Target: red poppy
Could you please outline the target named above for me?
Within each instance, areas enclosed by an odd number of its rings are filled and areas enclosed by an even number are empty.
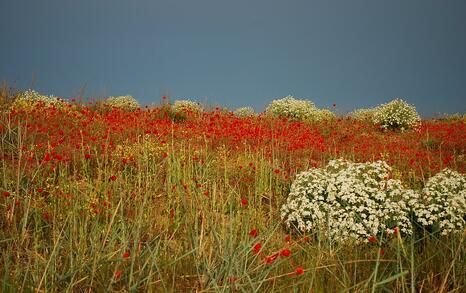
[[[116,270],[114,276],[115,280],[119,280],[121,278],[122,272],[118,270],[117,272]]]
[[[300,266],[298,267],[297,267],[295,271],[296,275],[300,275],[304,274],[304,269]]]
[[[6,191],[5,190],[2,194],[4,198],[7,198],[11,195],[10,192]]]
[[[239,279],[235,277],[230,277],[226,280],[229,280],[227,281],[232,283],[237,281]]]
[[[377,243],[377,238],[374,236],[370,236],[368,239],[369,243]]]
[[[288,249],[286,248],[282,250],[281,249],[280,254],[281,256],[288,257],[291,255],[291,251]]]
[[[48,153],[46,153],[43,160],[46,162],[50,161],[51,159],[50,154]]]
[[[247,206],[248,204],[248,200],[246,198],[242,198],[241,200],[241,204],[244,206]]]
[[[249,236],[253,237],[254,238],[258,236],[258,231],[255,229],[254,229],[249,232]]]
[[[291,243],[291,236],[287,234],[286,236],[285,234],[284,240],[289,243],[290,241]]]
[[[127,258],[130,256],[130,252],[128,251],[127,251],[123,253],[122,257],[126,259]]]
[[[42,218],[46,221],[47,221],[51,218],[50,217],[49,213],[45,212],[42,214]]]
[[[276,260],[279,255],[279,253],[276,253],[272,255],[265,258],[265,262],[268,264],[271,264]]]
[[[258,254],[260,251],[262,247],[262,245],[259,241],[259,243],[256,243],[253,247],[253,254]]]

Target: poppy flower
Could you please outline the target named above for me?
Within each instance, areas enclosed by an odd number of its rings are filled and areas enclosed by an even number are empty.
[[[258,254],[260,251],[262,247],[262,245],[259,241],[259,243],[256,243],[253,247],[253,254]]]
[[[280,254],[281,256],[288,257],[291,255],[291,251],[288,249],[286,248],[282,250],[281,249]]]
[[[242,198],[241,200],[241,204],[244,206],[247,206],[248,204],[248,200],[246,198]]]
[[[42,214],[42,218],[46,221],[47,221],[51,218],[50,217],[49,213],[45,212]]]
[[[255,229],[254,229],[249,232],[249,236],[253,237],[254,238],[258,236],[258,231]]]
[[[285,241],[289,243],[290,241],[291,243],[291,236],[287,234],[284,238]]]
[[[377,238],[374,236],[370,236],[368,239],[369,243],[377,243]]]
[[[2,194],[4,198],[7,198],[11,195],[10,192],[6,191],[5,190]]]
[[[300,275],[304,274],[304,269],[300,266],[298,267],[297,267],[295,271],[296,275]]]
[[[271,264],[276,260],[279,255],[279,253],[276,253],[272,255],[265,258],[265,262],[268,264]]]
[[[43,161],[48,162],[51,160],[50,154],[48,153],[46,153],[44,157]]]
[[[115,271],[114,276],[115,280],[119,280],[121,278],[122,272],[118,270],[119,271]]]

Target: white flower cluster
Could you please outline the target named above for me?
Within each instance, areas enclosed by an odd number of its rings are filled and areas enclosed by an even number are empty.
[[[179,100],[175,101],[172,107],[172,109],[174,112],[179,114],[189,112],[195,113],[202,112],[203,110],[199,103],[189,100],[185,99],[187,100]]]
[[[281,99],[274,100],[268,105],[266,109],[266,113],[273,116],[282,117],[286,117],[292,120],[301,121],[310,120],[316,115],[317,109],[315,105],[311,101],[295,99],[295,98],[291,96],[286,97]]]
[[[463,231],[466,227],[466,176],[450,169],[444,169],[428,180],[422,192],[421,200],[414,210],[417,220],[421,224],[425,226],[432,226],[439,230],[442,235],[446,235],[450,233],[459,232]]]
[[[234,115],[241,118],[254,116],[255,114],[255,112],[253,108],[251,107],[243,107],[239,108],[234,111]]]
[[[379,124],[382,128],[387,129],[399,129],[403,130],[417,127],[420,123],[420,117],[414,106],[409,104],[404,101],[400,99],[396,99],[388,103],[383,104],[377,107],[374,114],[373,121],[375,124]]]
[[[438,119],[442,120],[455,121],[461,121],[461,120],[466,122],[466,113],[463,114],[457,113],[450,114],[446,113],[439,116]]]
[[[356,120],[361,121],[373,123],[371,122],[373,121],[377,108],[369,108],[367,109],[358,109],[354,111],[349,113],[348,116]]]
[[[12,108],[17,109],[32,109],[40,105],[49,107],[53,107],[52,106],[57,108],[62,106],[66,102],[64,102],[53,96],[48,96],[42,95],[33,90],[28,90],[21,93],[17,96],[12,105]]]
[[[118,108],[129,111],[133,111],[141,107],[140,106],[140,105],[136,99],[129,95],[125,95],[127,96],[122,96],[110,97],[106,99],[105,104],[112,107]]]
[[[331,120],[336,118],[337,117],[335,114],[335,113],[328,109],[320,109],[316,111],[314,117],[313,115],[313,120],[318,122],[323,121]]]
[[[416,203],[418,195],[413,191],[404,188],[399,180],[387,179],[392,169],[383,161],[364,163],[352,163],[340,159],[330,161],[326,167],[319,169],[314,169],[298,174],[296,180],[292,183],[291,190],[286,202],[281,209],[281,216],[288,226],[294,226],[304,232],[312,231],[321,233],[333,241],[345,241],[351,239],[359,241],[367,241],[372,236],[394,232],[394,227],[398,227],[399,231],[405,234],[413,233],[409,217],[410,207]]]

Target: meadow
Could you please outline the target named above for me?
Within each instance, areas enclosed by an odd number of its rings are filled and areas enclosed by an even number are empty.
[[[52,105],[36,102],[33,106],[13,107],[15,96],[4,88],[1,94],[0,136],[1,176],[0,192],[0,291],[5,292],[192,292],[466,292],[466,230],[443,235],[438,230],[415,224],[412,233],[404,234],[394,226],[391,234],[372,235],[364,240],[332,241],[318,230],[302,231],[284,223],[282,211],[293,182],[300,172],[324,167],[332,160],[341,158],[354,162],[385,161],[392,169],[390,176],[401,181],[406,188],[421,190],[429,179],[446,167],[465,176],[466,130],[464,116],[421,120],[417,128],[411,130],[385,129],[366,121],[342,115],[316,121],[303,121],[261,114],[240,116],[220,107],[199,111],[173,112],[169,99],[163,96],[155,107],[129,109],[73,99]]]

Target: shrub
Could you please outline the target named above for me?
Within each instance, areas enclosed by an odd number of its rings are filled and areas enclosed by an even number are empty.
[[[128,111],[133,111],[141,107],[140,106],[140,105],[136,99],[129,95],[124,96],[110,97],[106,99],[105,104],[109,106],[122,109]]]
[[[457,113],[451,114],[446,114],[446,113],[441,115],[436,119],[447,121],[465,121],[466,123],[466,113],[464,114]]]
[[[375,113],[377,109],[378,108],[369,108],[367,109],[358,109],[354,111],[349,113],[348,116],[354,119],[359,121],[368,122],[372,123],[374,119]]]
[[[315,115],[313,115],[312,120],[316,121],[316,122],[332,120],[336,118],[336,114],[331,111],[327,109],[320,109],[315,112]]]
[[[379,124],[383,129],[399,129],[403,130],[417,127],[420,123],[420,117],[416,110],[417,109],[413,106],[400,99],[396,99],[388,103],[384,104],[377,107],[374,114],[373,121],[375,124]]]
[[[291,96],[286,97],[281,99],[274,100],[267,106],[266,111],[267,114],[278,117],[284,117],[288,118],[292,120],[299,121],[312,120],[315,115],[316,115],[317,109],[311,101],[295,99],[295,98]]]
[[[429,179],[422,191],[422,199],[415,209],[415,214],[419,223],[423,225],[439,231],[442,235],[446,235],[450,233],[461,232],[465,229],[466,225],[465,219],[466,215],[466,176],[450,169],[444,169]]]
[[[19,93],[13,103],[11,108],[16,109],[31,110],[35,108],[40,105],[48,107],[54,107],[58,108],[62,106],[62,105],[66,103],[53,96],[48,96],[42,95],[33,90],[27,90],[27,91]]]
[[[255,112],[253,108],[251,107],[243,107],[239,108],[234,111],[234,115],[241,118],[253,116],[255,115]]]
[[[198,113],[203,111],[203,110],[199,103],[189,100],[185,99],[187,100],[179,100],[175,101],[172,107],[172,109],[175,113],[179,114],[188,113]]]
[[[313,169],[299,174],[293,183],[286,203],[281,207],[281,216],[289,227],[294,226],[302,232],[317,231],[332,241],[345,241],[350,239],[367,242],[370,237],[387,233],[393,233],[395,226],[404,234],[412,234],[412,229],[409,214],[410,208],[416,201],[418,196],[414,191],[405,189],[399,180],[387,179],[392,169],[383,161],[367,163],[353,163],[341,160],[332,160],[326,167],[319,169]]]

